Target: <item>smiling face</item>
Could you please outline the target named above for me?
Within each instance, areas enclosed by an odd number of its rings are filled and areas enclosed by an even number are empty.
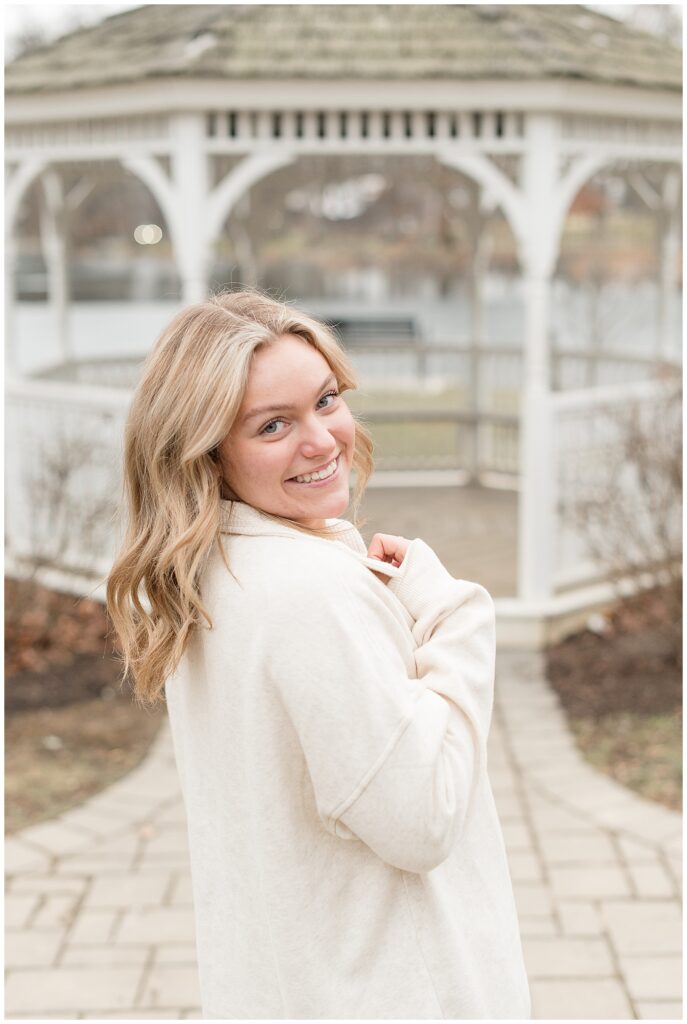
[[[324,527],[326,518],[339,517],[349,505],[349,476],[355,442],[355,420],[340,394],[335,376],[323,355],[305,340],[287,335],[256,350],[252,359],[247,389],[239,413],[230,433],[219,447],[226,482],[239,499],[260,510],[299,522],[309,527]],[[298,482],[295,477],[322,471],[328,475],[336,459],[335,471],[325,478]]]

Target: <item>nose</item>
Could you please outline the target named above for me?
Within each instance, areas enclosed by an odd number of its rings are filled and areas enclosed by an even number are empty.
[[[337,448],[337,442],[331,431],[319,416],[313,415],[304,424],[300,448],[304,458],[313,459],[333,455]]]

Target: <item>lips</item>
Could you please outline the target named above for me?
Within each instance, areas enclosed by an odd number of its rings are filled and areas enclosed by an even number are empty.
[[[326,469],[334,460],[339,461],[340,451],[336,456],[330,459],[325,463],[317,467],[309,469],[305,469],[292,477],[287,479],[290,481],[296,481],[296,477],[316,473]]]

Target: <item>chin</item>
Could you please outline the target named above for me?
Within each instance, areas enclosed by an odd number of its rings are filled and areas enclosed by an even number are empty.
[[[316,502],[305,503],[291,514],[289,518],[311,520],[333,518],[340,518],[350,503],[348,488],[327,496]]]

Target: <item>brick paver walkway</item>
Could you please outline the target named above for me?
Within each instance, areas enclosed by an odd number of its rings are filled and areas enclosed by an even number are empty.
[[[558,1019],[677,1019],[681,1017],[681,816],[638,797],[585,765],[576,751],[557,700],[543,680],[538,654],[499,650],[497,658],[497,694],[489,750],[491,779],[503,826],[515,889],[536,1018]],[[6,844],[6,1019],[49,1018],[181,1019],[200,1016],[185,824],[168,730],[165,726],[147,760],[131,774],[79,808],[9,839]]]

